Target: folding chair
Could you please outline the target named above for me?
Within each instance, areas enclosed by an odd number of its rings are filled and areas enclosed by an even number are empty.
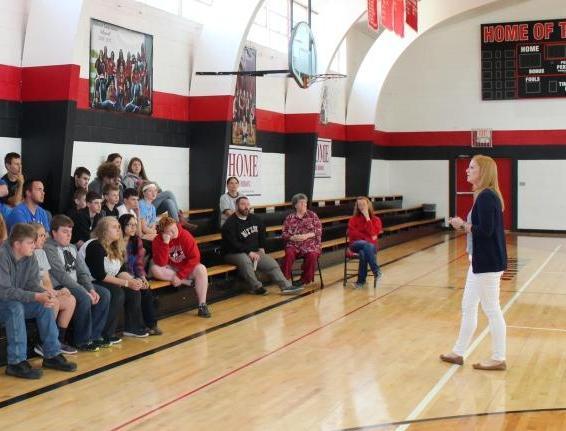
[[[359,255],[351,250],[348,238],[348,234],[346,232],[346,245],[344,251],[344,265],[343,286],[345,287],[349,279],[353,278],[358,276],[359,258]],[[377,286],[377,282],[378,278],[370,271],[367,272],[367,275],[373,277],[373,284],[374,290]],[[355,262],[355,269],[352,267]]]
[[[324,288],[324,284],[319,260],[320,256],[317,259],[317,272],[315,273],[315,277],[317,274],[320,280],[320,288],[322,289]],[[291,282],[295,281],[295,276],[297,275],[301,275],[302,273],[301,267],[296,269],[291,270]],[[294,264],[295,265],[297,261],[301,260],[301,261],[305,258],[303,257],[297,257]]]

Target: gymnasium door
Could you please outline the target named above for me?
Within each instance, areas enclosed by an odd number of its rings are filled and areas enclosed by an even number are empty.
[[[466,180],[466,170],[470,162],[471,158],[458,158],[456,161],[456,176],[455,180],[456,200],[456,214],[465,220],[473,204],[473,193],[470,185]],[[498,169],[499,184],[505,205],[504,218],[504,226],[506,230],[512,229],[512,216],[513,212],[512,201],[512,163],[511,159],[502,159],[495,159]]]

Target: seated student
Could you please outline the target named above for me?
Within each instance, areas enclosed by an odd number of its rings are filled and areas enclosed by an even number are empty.
[[[39,266],[40,285],[47,291],[52,293],[54,297],[54,302],[53,311],[56,318],[59,331],[59,341],[61,345],[61,352],[67,354],[76,354],[77,350],[65,343],[66,332],[74,312],[76,303],[75,299],[67,288],[63,288],[56,291],[53,287],[49,273],[50,267],[46,254],[43,248],[47,237],[47,234],[42,224],[32,222],[31,226],[35,229],[37,236],[34,253],[36,259]],[[34,350],[38,355],[43,356],[43,352],[40,345],[35,345]]]
[[[22,197],[24,182],[24,177],[22,171],[22,167],[21,156],[17,153],[12,152],[7,154],[4,159],[4,164],[7,172],[1,179],[6,185],[9,193],[3,196],[0,195],[0,202],[10,207],[14,207],[22,201]]]
[[[102,196],[103,190],[104,185],[108,184],[112,184],[119,187],[119,202],[123,201],[122,200],[122,187],[120,177],[120,169],[114,164],[110,162],[105,162],[98,167],[96,177],[88,186],[88,190],[97,192],[98,194]]]
[[[247,284],[250,292],[259,295],[268,294],[256,276],[255,269],[267,273],[274,282],[278,284],[283,294],[293,294],[300,291],[303,287],[294,287],[285,277],[276,261],[264,252],[265,228],[260,218],[250,212],[250,204],[248,198],[241,196],[236,201],[236,212],[229,217],[222,227],[222,246],[226,262],[237,266],[240,274]]]
[[[177,221],[184,221],[184,218],[179,210],[175,195],[169,191],[162,191],[156,183],[152,183],[157,186],[157,194],[152,204],[156,207],[157,214],[161,214],[167,212],[169,216],[173,218]],[[149,181],[148,179],[141,159],[135,157],[130,160],[127,168],[127,172],[123,180],[123,184],[125,188],[133,188],[138,190]]]
[[[282,266],[285,277],[291,280],[293,264],[297,257],[303,257],[302,274],[301,280],[294,284],[299,286],[313,282],[318,258],[321,253],[321,247],[322,225],[317,215],[313,212],[307,209],[308,197],[300,192],[292,197],[292,204],[296,211],[286,217],[283,224],[282,237],[285,244],[285,254],[284,261]]]
[[[382,233],[382,224],[380,219],[374,213],[373,206],[367,197],[358,197],[355,203],[353,216],[349,219],[348,226],[348,245],[351,251],[359,255],[359,260],[358,279],[354,286],[359,289],[365,285],[367,274],[367,266],[369,265],[375,277],[381,277],[381,272],[376,257],[378,236]]]
[[[143,283],[143,287],[140,291],[141,295],[143,319],[149,335],[161,335],[162,331],[158,328],[155,316],[155,308],[153,302],[153,295],[149,287],[149,283],[146,277],[145,264],[146,266],[146,252],[143,245],[142,239],[137,235],[138,223],[135,216],[131,214],[123,214],[119,219],[126,247],[125,264],[128,273]]]
[[[48,232],[50,226],[48,213],[40,206],[44,201],[45,193],[43,183],[39,180],[31,179],[24,182],[24,201],[22,202],[12,209],[6,220],[9,230],[17,223],[29,223],[36,222],[42,224]]]
[[[73,206],[67,212],[68,217],[75,217],[78,212],[82,209],[86,207],[86,200],[87,190],[85,189],[79,188],[74,192]]]
[[[102,339],[102,332],[106,322],[110,301],[110,294],[108,290],[92,283],[90,273],[83,259],[79,258],[76,247],[71,242],[72,232],[74,224],[70,218],[64,215],[55,215],[51,224],[51,238],[47,239],[44,249],[50,267],[49,272],[56,290],[67,288],[76,300],[76,306],[73,318],[73,344],[80,351],[94,352],[99,350],[99,347],[109,347]]]
[[[118,186],[112,184],[108,184],[103,187],[103,201],[101,211],[102,216],[112,216],[118,218],[119,214],[117,208],[119,200],[119,190]]]
[[[92,238],[79,250],[79,255],[83,257],[95,282],[108,290],[111,296],[108,317],[103,333],[104,340],[111,344],[121,343],[121,338],[115,335],[121,310],[125,310],[124,336],[141,337],[147,337],[148,333],[145,328],[142,315],[140,290],[143,286],[143,282],[132,277],[124,268],[125,248],[122,238],[121,228],[117,219],[113,217],[103,217],[98,223],[92,234]]]
[[[238,192],[239,184],[239,180],[235,177],[229,177],[226,182],[227,192],[220,197],[219,207],[220,213],[220,226],[222,226],[228,217],[232,215],[235,211],[236,206],[235,205],[236,200],[242,195]]]
[[[72,218],[74,225],[71,242],[77,246],[77,250],[81,248],[83,244],[91,238],[91,234],[102,217],[101,212],[102,198],[97,192],[89,191],[86,196],[86,207],[78,211]]]
[[[153,277],[160,280],[169,280],[174,287],[183,284],[189,286],[194,284],[199,303],[197,316],[207,318],[212,316],[205,301],[208,287],[208,276],[206,268],[200,261],[200,253],[197,243],[190,233],[184,229],[172,218],[167,216],[160,219],[158,226],[158,235],[153,242],[153,264],[150,269]]]
[[[156,209],[153,203],[157,195],[157,186],[153,182],[148,182],[143,185],[139,202],[139,210],[141,225],[142,235],[146,237],[148,240],[153,241],[157,235],[156,223],[157,219]]]
[[[107,156],[106,162],[113,163],[114,165],[118,167],[120,174],[120,181],[122,181],[121,168],[122,170],[122,160],[123,160],[122,156],[118,153],[112,153]]]
[[[9,192],[8,187],[6,183],[3,179],[0,179],[0,216],[4,218],[8,217],[7,216],[11,211],[11,207],[3,203],[2,198],[7,197]]]
[[[32,368],[27,359],[27,336],[25,319],[35,318],[39,331],[44,355],[43,367],[64,371],[76,371],[76,364],[68,361],[61,353],[57,326],[52,309],[55,297],[52,292],[45,291],[39,284],[39,268],[34,253],[36,234],[35,229],[27,224],[15,224],[12,229],[9,239],[0,246],[0,322],[4,323],[6,329],[8,365],[5,371],[7,375],[30,379],[39,379],[42,374],[41,370]]]
[[[77,190],[83,189],[87,192],[88,184],[90,179],[91,173],[87,168],[83,167],[77,167],[74,172],[73,176],[70,181],[69,196],[65,210],[67,214],[76,204],[75,202]]]
[[[7,228],[3,217],[0,213],[0,246],[8,237],[8,233]]]
[[[137,191],[133,188],[126,188],[123,195],[123,204],[118,206],[117,209],[119,217],[125,214],[130,214],[136,217],[140,216],[139,215],[139,196]]]

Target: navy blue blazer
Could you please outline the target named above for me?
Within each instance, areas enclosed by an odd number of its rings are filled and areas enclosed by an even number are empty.
[[[471,230],[473,239],[472,269],[474,273],[498,272],[506,270],[507,266],[507,257],[503,218],[502,206],[498,196],[492,189],[484,189],[477,197],[472,210],[471,219],[472,226]]]

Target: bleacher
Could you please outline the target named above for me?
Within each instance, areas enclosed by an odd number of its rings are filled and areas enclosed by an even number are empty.
[[[235,266],[224,263],[221,253],[221,237],[218,224],[219,219],[217,211],[213,209],[192,209],[184,214],[198,227],[193,233],[199,245],[202,263],[207,267],[209,276],[208,303],[214,303],[245,292],[243,284],[238,279]],[[403,208],[403,196],[370,197],[376,214],[382,219],[384,231],[379,240],[379,248],[381,249],[443,229],[444,219],[436,217],[434,206],[422,205]],[[321,266],[326,266],[339,263],[343,256],[342,250],[345,245],[348,219],[352,216],[355,198],[347,198],[316,201],[312,203],[311,208],[319,217],[323,226]],[[198,304],[194,289],[171,286],[169,282],[153,280],[150,284],[156,303],[156,312],[159,319],[196,308]],[[290,202],[255,206],[252,211],[263,220],[267,230],[266,252],[276,259],[280,259],[284,256],[283,243],[281,236],[283,219],[293,210]],[[6,364],[6,339],[3,327],[0,331],[0,365]],[[34,323],[28,323],[28,341],[31,349],[35,340],[36,329]]]

